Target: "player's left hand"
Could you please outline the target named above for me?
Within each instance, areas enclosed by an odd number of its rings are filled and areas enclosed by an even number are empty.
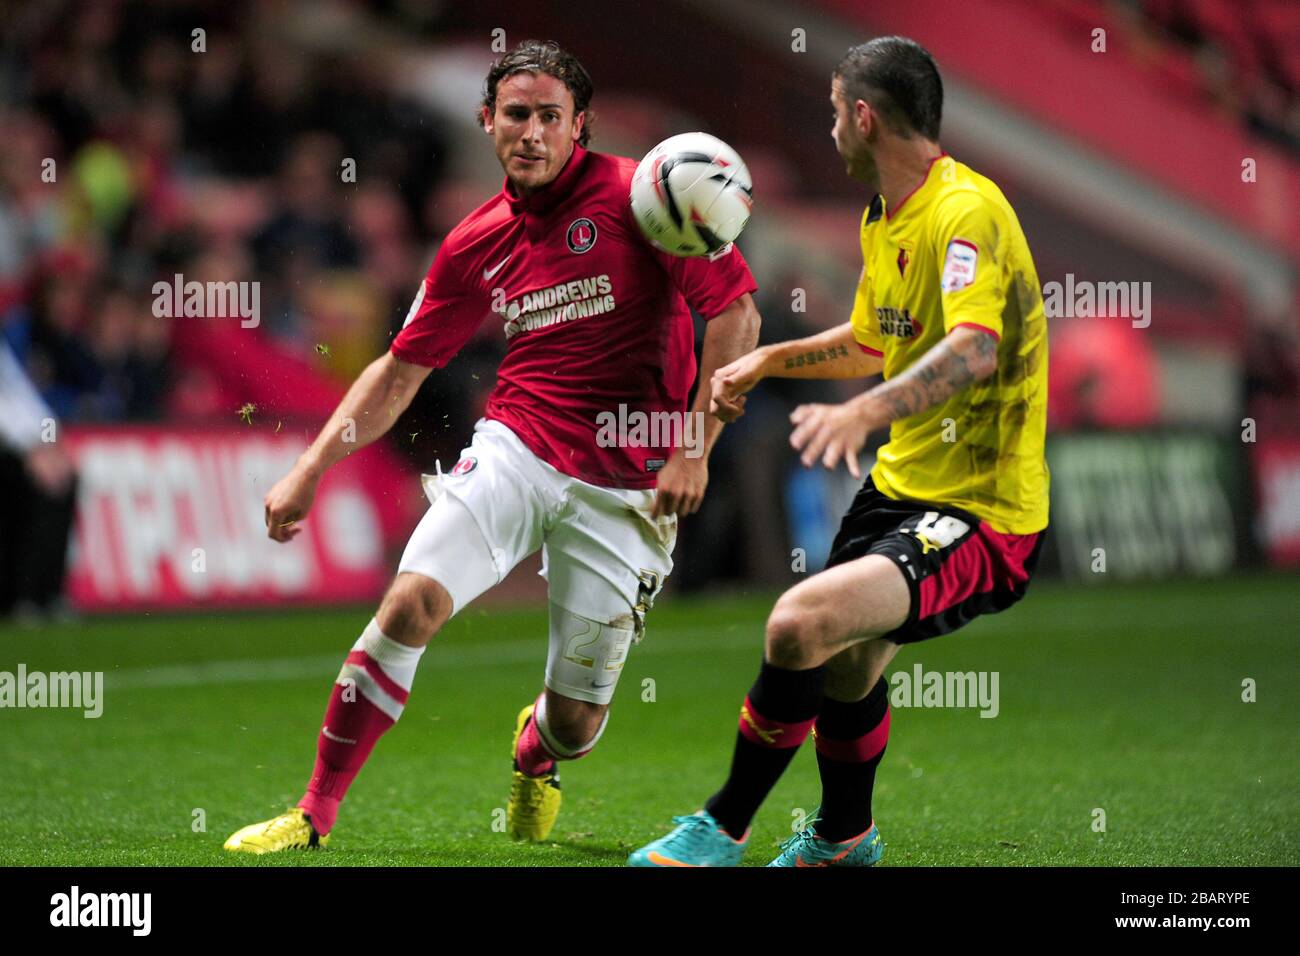
[[[811,404],[798,406],[790,416],[791,422],[796,426],[789,440],[793,448],[801,453],[801,462],[806,467],[812,467],[819,457],[824,467],[832,471],[843,458],[855,480],[861,478],[858,456],[871,429],[869,422],[858,405],[851,402],[842,404]]]
[[[658,473],[656,494],[651,515],[656,519],[666,515],[675,514],[680,517],[696,513],[702,502],[708,481],[707,459],[703,455],[688,458],[680,447],[669,459]]]

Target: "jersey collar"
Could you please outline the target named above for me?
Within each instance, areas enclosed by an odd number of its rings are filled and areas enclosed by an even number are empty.
[[[588,151],[575,142],[572,154],[557,177],[544,187],[528,197],[520,197],[516,195],[507,176],[503,185],[502,194],[513,214],[530,213],[541,215],[550,211],[571,193],[574,183],[578,180],[580,172]]]

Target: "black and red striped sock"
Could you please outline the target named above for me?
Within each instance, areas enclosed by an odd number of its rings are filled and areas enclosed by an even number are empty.
[[[825,668],[819,667],[797,671],[780,668],[764,661],[759,676],[741,708],[737,739],[730,774],[725,784],[706,804],[705,808],[734,839],[744,837],[757,810],[788,765],[811,729],[821,704]]]
[[[876,769],[883,757],[889,734],[888,684],[883,675],[864,699],[854,702],[841,702],[825,697],[815,724],[815,744],[823,791],[820,818],[816,826],[817,835],[832,842],[845,841],[869,829],[873,820],[871,803]]]

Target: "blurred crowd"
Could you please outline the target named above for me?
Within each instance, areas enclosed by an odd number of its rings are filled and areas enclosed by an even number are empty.
[[[260,281],[260,322],[254,341],[343,385],[383,348],[394,322],[400,323],[429,259],[434,233],[431,209],[448,153],[440,119],[397,95],[364,52],[344,58],[287,42],[259,15],[276,4],[206,5],[200,18],[186,3],[69,3],[37,1],[7,12],[0,136],[0,330],[59,419],[75,422],[230,417],[239,404],[239,384],[222,367],[210,367],[207,337],[231,326],[156,315],[153,287],[157,281]]]

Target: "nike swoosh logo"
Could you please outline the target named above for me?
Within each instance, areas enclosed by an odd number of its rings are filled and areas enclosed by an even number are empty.
[[[491,280],[491,278],[505,266],[512,254],[508,254],[501,262],[491,269],[483,269],[483,279],[486,281]]]
[[[845,849],[825,861],[805,862],[802,857],[797,855],[795,864],[796,868],[817,867],[828,867],[844,859],[858,846],[870,831],[866,831],[855,839],[849,842]],[[879,839],[879,834],[869,845],[874,845]]]
[[[333,741],[346,744],[354,745],[358,742],[356,740],[343,737],[334,734],[329,731],[328,726],[324,726],[322,730],[323,735]]]
[[[674,867],[691,867],[694,865],[669,858],[668,858],[655,851],[652,851],[647,854],[649,860],[659,866]]]

